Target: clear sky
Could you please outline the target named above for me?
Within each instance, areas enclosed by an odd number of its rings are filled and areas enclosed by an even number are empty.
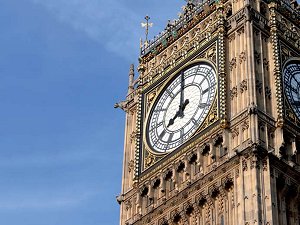
[[[0,35],[0,215],[0,225],[104,225],[119,224],[119,207],[114,198],[121,190],[121,183],[125,113],[118,109],[113,108],[114,103],[124,99],[127,89],[129,64],[137,61],[139,51],[139,38],[144,36],[144,32],[140,25],[145,15],[149,14],[155,26],[150,33],[150,37],[164,29],[168,19],[176,18],[181,6],[186,3],[181,0],[34,0],[0,0],[0,26],[2,31]]]

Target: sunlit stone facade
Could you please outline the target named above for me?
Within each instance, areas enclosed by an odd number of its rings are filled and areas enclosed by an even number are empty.
[[[169,23],[164,32],[154,40],[146,42],[141,49],[141,56],[136,76],[132,65],[130,68],[128,93],[125,100],[116,105],[126,112],[122,191],[117,199],[121,206],[120,225],[169,225],[174,224],[197,225],[295,225],[300,225],[300,166],[300,123],[298,109],[300,105],[298,78],[300,74],[300,12],[296,1],[264,0],[210,0],[203,3],[199,1],[190,1],[176,21]],[[197,130],[172,151],[156,152],[149,140],[151,130],[148,124],[157,104],[172,81],[190,65],[207,64],[214,68],[216,81],[216,92],[201,123],[195,122]],[[182,106],[191,107],[190,103],[180,104],[178,114],[164,122],[165,130],[184,117]]]

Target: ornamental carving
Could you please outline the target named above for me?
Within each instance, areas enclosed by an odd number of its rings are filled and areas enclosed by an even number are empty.
[[[235,57],[231,59],[229,66],[230,71],[232,71],[235,67],[236,69],[236,57]]]
[[[133,172],[134,166],[134,160],[130,160],[128,163],[128,168],[129,174],[132,170]]]
[[[295,42],[295,46],[299,49],[300,49],[300,39]]]
[[[246,52],[244,51],[240,53],[239,58],[240,64],[244,61],[246,61]]]
[[[151,92],[148,96],[147,94],[147,103],[148,107],[151,105],[156,95],[156,91]]]
[[[242,167],[243,171],[247,171],[248,170],[248,166],[247,159],[243,158],[242,161]]]
[[[220,198],[219,199],[219,212],[222,213],[224,212],[224,207],[225,209],[224,204],[224,198],[222,197]]]
[[[258,125],[260,130],[263,132],[265,131],[265,129],[266,123],[262,121],[260,121]]]
[[[260,64],[261,60],[261,53],[260,53],[255,50],[254,53],[254,58],[257,64]]]
[[[244,27],[242,27],[237,31],[238,35],[240,35],[244,33]]]
[[[262,161],[263,167],[263,171],[267,171],[268,169],[268,165],[267,158],[264,158]]]
[[[256,87],[257,91],[261,94],[262,92],[262,87],[263,89],[262,85],[263,86],[261,81],[260,80],[256,80]]]
[[[153,165],[155,161],[155,156],[154,156],[151,154],[149,152],[147,157],[146,155],[145,162],[146,167],[149,167]]]
[[[269,69],[269,62],[265,57],[263,60],[263,65],[266,71],[270,70]]]
[[[239,168],[236,168],[235,173],[236,177],[239,178],[240,172]]]
[[[238,93],[237,91],[237,87],[233,87],[230,91],[230,96],[231,100],[233,100],[235,96],[236,98]]]
[[[159,220],[158,225],[168,225],[168,222],[166,218],[163,218]]]
[[[243,122],[241,126],[242,126],[242,131],[245,131],[249,129],[249,121],[247,120]]]
[[[253,114],[257,114],[257,104],[256,106],[254,102],[251,102],[248,107],[248,112],[250,115]]]
[[[127,212],[131,207],[132,209],[132,204],[130,200],[129,200],[125,202],[125,208]]]
[[[137,136],[137,133],[135,129],[133,132],[132,130],[132,133],[130,135],[130,142],[132,143],[136,140]]]
[[[216,62],[216,48],[214,45],[213,47],[209,49],[206,53],[206,58],[210,60],[211,61]]]
[[[236,127],[232,129],[231,128],[232,138],[233,139],[239,135],[239,129],[240,128]]]
[[[268,86],[266,87],[265,88],[265,94],[266,98],[271,99],[271,90]]]
[[[233,42],[231,41],[235,40],[235,33],[231,35],[230,35],[228,39],[229,39],[229,42]]]
[[[250,160],[250,169],[257,168],[255,169],[259,169],[260,168],[259,163],[259,162],[256,156],[253,156]]]
[[[247,91],[247,80],[243,80],[240,84],[240,89],[241,93],[245,93],[243,92]]]

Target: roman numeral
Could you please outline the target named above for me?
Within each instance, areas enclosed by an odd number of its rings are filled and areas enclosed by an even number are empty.
[[[208,104],[206,103],[201,103],[197,106],[202,109],[208,106]]]
[[[171,97],[174,98],[174,94],[168,89],[166,89],[166,93]]]
[[[161,134],[159,136],[160,139],[162,139],[166,133],[166,131],[164,129]]]
[[[156,123],[151,124],[151,127],[149,131],[151,132],[155,129],[156,129],[161,126],[163,125],[163,121],[159,122],[161,123],[155,124]]]
[[[194,125],[198,125],[198,123],[193,117],[192,120],[191,120]]]
[[[174,133],[171,133],[168,138],[168,143],[171,142],[174,135]]]
[[[299,107],[300,105],[300,101],[295,101],[291,104],[296,106]]]
[[[202,95],[203,95],[209,91],[210,87],[208,87],[208,88],[202,91]]]
[[[164,109],[162,108],[158,108],[153,111],[155,112],[162,112],[166,111],[165,107]]]
[[[289,86],[292,91],[297,94],[298,94],[298,93],[297,89],[291,86]]]
[[[183,143],[184,131],[183,129],[180,129],[180,142]]]
[[[200,87],[205,80],[205,77],[203,77],[202,81],[199,83]]]

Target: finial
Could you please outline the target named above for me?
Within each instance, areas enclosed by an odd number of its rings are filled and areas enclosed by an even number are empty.
[[[134,89],[134,74],[135,76],[134,71],[134,64],[131,64],[130,67],[129,75],[129,79],[128,94],[130,94]]]
[[[152,27],[153,25],[153,23],[149,23],[150,18],[147,14],[145,18],[146,22],[147,23],[142,22],[141,25],[144,29],[145,27],[145,33],[146,37],[145,42],[146,46],[148,43],[148,37],[149,31],[149,27]]]

